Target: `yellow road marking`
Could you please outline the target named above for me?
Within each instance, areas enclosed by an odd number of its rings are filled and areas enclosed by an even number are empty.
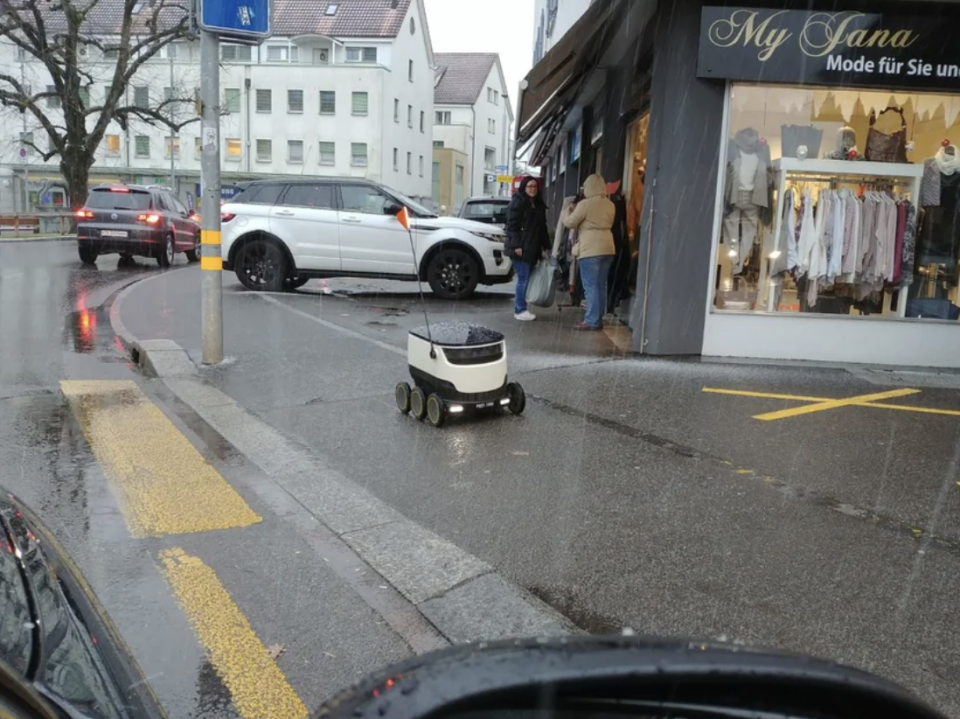
[[[919,393],[919,390],[911,389],[901,389],[843,399],[830,400],[793,408],[766,413],[753,416],[757,420],[769,421],[798,416],[846,406],[867,404],[877,401],[910,395]]]
[[[201,244],[208,244],[217,245],[221,244],[222,232],[218,230],[201,230]]]
[[[160,552],[164,573],[177,598],[209,656],[214,667],[231,694],[233,702],[243,719],[306,719],[308,711],[246,619],[212,569],[204,564],[199,558],[187,555],[181,548]]]
[[[200,262],[201,270],[221,271],[223,266],[222,257],[212,256],[200,256]]]
[[[824,402],[831,401],[831,398],[813,397],[783,394],[777,394],[737,390],[710,388],[703,388],[703,393],[709,393],[731,395],[770,399],[778,399],[794,401],[817,402]]]
[[[136,537],[150,537],[247,526],[263,521],[160,410],[148,399],[132,381],[61,381],[61,388],[68,400],[96,459],[119,492],[121,508],[131,534]]]
[[[766,399],[772,399],[813,403],[805,406],[757,415],[753,418],[768,421],[780,419],[847,406],[855,406],[948,416],[960,416],[960,411],[883,403],[882,399],[918,394],[922,391],[915,389],[904,389],[869,395],[864,395],[841,399],[738,390],[704,387],[701,392],[708,393]]]

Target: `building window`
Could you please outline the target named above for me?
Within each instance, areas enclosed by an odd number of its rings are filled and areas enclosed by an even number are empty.
[[[367,144],[365,143],[351,143],[351,165],[357,167],[366,167],[368,163]]]
[[[172,147],[172,156],[171,153],[171,137],[165,137],[165,156],[168,160],[172,157],[179,157],[180,153],[180,140],[177,136],[173,138]]]
[[[432,144],[434,148],[436,148],[441,149],[445,147],[444,141],[440,140],[434,140]]]
[[[377,47],[346,47],[346,61],[353,63],[377,63]]]
[[[176,59],[178,55],[178,47],[176,43],[171,43],[161,48],[159,55],[162,59]]]
[[[495,105],[499,105],[499,92],[493,88],[488,87],[487,92],[488,102]]]
[[[298,46],[267,46],[267,62],[298,62]]]
[[[412,105],[408,105],[407,120],[408,127],[412,129],[413,127],[413,109]]]
[[[230,113],[239,113],[241,109],[241,92],[239,88],[226,88],[224,91],[224,102],[225,110]]]
[[[299,164],[303,163],[304,155],[304,148],[302,140],[291,140],[287,142],[288,148],[288,162],[295,164]]]
[[[201,159],[202,155],[202,141],[200,137],[196,137],[194,142],[195,150],[195,159]]]
[[[425,132],[425,112],[420,110],[419,123],[420,132],[423,133]]]
[[[225,61],[250,62],[252,59],[252,50],[251,46],[243,45],[221,45],[221,60]]]
[[[16,52],[16,57],[17,61],[22,62],[27,59],[27,53],[23,47],[18,46]]]
[[[141,86],[139,87],[135,87],[134,92],[134,106],[138,108],[149,108],[149,88],[145,86]]]
[[[398,148],[393,148],[392,158],[393,160],[393,171],[399,171],[399,153]]]
[[[351,104],[351,111],[354,116],[366,116],[368,113],[368,92],[355,91],[352,93]]]
[[[412,59],[408,61],[408,81],[412,83],[414,79],[414,63]]]
[[[46,99],[46,107],[54,109],[61,108],[62,105],[60,96],[56,92],[56,88],[53,84],[46,86],[46,93],[52,93],[48,95]]]
[[[272,162],[272,141],[268,139],[258,139],[256,142],[256,158],[258,162]]]
[[[314,48],[312,53],[313,63],[315,65],[323,65],[329,63],[329,55],[330,51],[326,48]]]
[[[331,115],[336,113],[336,95],[335,91],[320,91],[319,96],[320,114],[329,114]]]
[[[139,135],[135,137],[135,158],[150,158],[150,136]]]
[[[121,150],[121,138],[119,134],[110,134],[105,136],[105,140],[106,154],[112,156],[119,155]]]
[[[272,113],[272,91],[269,89],[256,89],[256,111],[259,113]]]
[[[464,182],[465,173],[464,166],[456,163],[455,170],[455,195],[454,199],[455,203],[455,209],[459,209],[463,202],[465,189]]]
[[[433,161],[432,166],[432,197],[436,203],[440,203],[440,161]]]
[[[421,178],[424,177],[424,156],[420,155],[418,159],[418,165],[419,175]]]
[[[81,87],[78,94],[81,104],[81,108],[86,108],[90,107],[90,92],[89,87]]]
[[[412,175],[412,153],[407,151],[406,156],[406,172],[408,175]]]
[[[492,118],[488,118],[488,132],[491,134],[496,134],[496,120]]]
[[[288,90],[288,113],[293,113],[295,114],[302,113],[304,109],[303,92],[302,90]]]
[[[319,163],[322,165],[335,165],[336,160],[335,155],[335,142],[327,142],[321,141],[319,144]]]
[[[104,56],[106,59],[115,60],[119,58],[119,48],[108,48],[104,50]]]
[[[890,320],[919,315],[913,297],[933,298],[928,264],[939,263],[941,241],[950,236],[952,221],[937,226],[926,217],[917,239],[915,264],[906,264],[896,249],[904,234],[895,223],[876,222],[878,207],[874,200],[896,197],[901,201],[901,211],[913,212],[918,203],[917,165],[932,157],[949,157],[944,138],[960,143],[942,112],[956,99],[932,93],[914,92],[890,109],[891,91],[750,84],[731,84],[728,126],[722,136],[730,139],[724,171],[732,182],[723,199],[729,206],[717,228],[715,274],[711,277],[712,313],[733,310],[789,315],[863,317]],[[839,169],[811,166],[848,158],[846,144],[840,153],[833,146],[839,127],[868,128],[875,123],[877,133],[901,132],[909,148],[884,161],[880,172],[861,169],[862,162],[834,162]],[[871,232],[853,233],[840,222],[818,251],[816,233],[810,241],[808,219],[839,216],[853,203]],[[778,188],[783,209],[779,214],[769,200],[774,188]],[[860,138],[856,143],[860,152],[871,143]],[[805,145],[809,159],[801,159],[800,147]],[[795,126],[797,116],[804,116],[805,126]],[[883,195],[869,190],[883,188]]]
[[[163,92],[164,102],[168,102],[173,99],[174,91],[175,90],[171,87],[168,86],[163,88]]]
[[[394,122],[399,123],[399,108],[400,106],[399,99],[394,99],[394,107],[393,116]]]
[[[242,140],[239,138],[226,138],[226,155],[225,159],[229,161],[239,161],[242,157],[243,152],[242,149]]]
[[[450,111],[436,111],[435,114],[435,125],[450,125],[452,121],[452,115]]]

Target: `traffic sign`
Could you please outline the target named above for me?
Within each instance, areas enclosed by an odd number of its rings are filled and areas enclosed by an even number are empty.
[[[502,183],[511,184],[515,178],[511,175],[498,175],[496,180],[498,183]]]
[[[509,168],[509,166],[505,164],[501,165],[495,165],[495,169],[498,174],[504,174],[508,172]]]
[[[26,147],[21,147],[19,150],[19,157],[22,159],[26,159],[28,152]]]
[[[218,35],[223,39],[251,42],[256,42],[264,39],[271,34],[270,0],[200,0],[199,25],[201,29]]]

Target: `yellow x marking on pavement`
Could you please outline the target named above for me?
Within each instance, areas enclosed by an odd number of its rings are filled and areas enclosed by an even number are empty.
[[[901,389],[840,399],[783,394],[712,388],[703,388],[703,393],[708,393],[803,402],[807,405],[755,415],[754,419],[769,421],[783,419],[848,406],[857,406],[902,411],[960,417],[959,411],[891,404],[881,404],[882,401],[921,393],[916,389]]]

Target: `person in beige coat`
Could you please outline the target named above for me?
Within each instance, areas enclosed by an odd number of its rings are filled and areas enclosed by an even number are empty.
[[[616,252],[612,229],[615,219],[615,205],[607,198],[605,179],[598,174],[591,174],[585,181],[583,187],[583,198],[575,204],[567,207],[561,218],[564,225],[577,231],[577,241],[572,251],[577,260],[587,306],[584,320],[576,329],[590,331],[601,330],[602,319],[606,311],[607,283],[610,268]]]

